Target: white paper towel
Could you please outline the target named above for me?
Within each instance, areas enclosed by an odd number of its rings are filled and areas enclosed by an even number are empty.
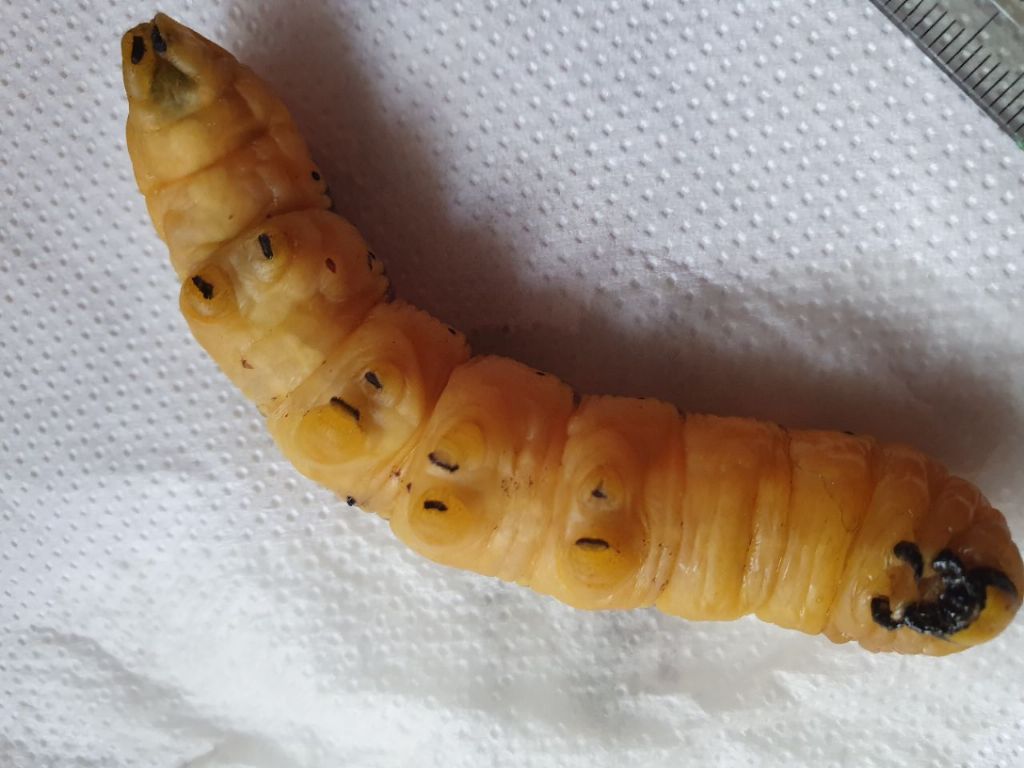
[[[347,508],[298,475],[279,457],[256,415],[190,338],[177,310],[177,287],[133,183],[124,141],[118,41],[123,29],[157,10],[134,3],[2,0],[0,19],[0,185],[3,191],[0,238],[0,766],[109,767],[795,765],[1024,765],[1024,621],[987,646],[950,659],[880,657],[750,621],[696,625],[651,612],[588,615],[510,585],[433,565],[404,551],[381,521]],[[796,425],[851,429],[918,444],[981,484],[1024,540],[1024,371],[1022,221],[1024,156],[864,0],[514,2],[226,0],[164,3],[163,9],[225,45],[279,88],[311,141],[339,205],[386,259],[400,294],[468,331],[480,350],[514,354],[587,390],[659,396],[690,410],[753,415]]]

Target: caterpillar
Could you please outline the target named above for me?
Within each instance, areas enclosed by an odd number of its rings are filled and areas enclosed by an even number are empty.
[[[225,50],[162,13],[122,36],[123,73],[129,108],[125,134],[137,184],[181,284],[179,307],[199,344],[261,413],[279,450],[301,472],[354,506],[383,516],[401,542],[432,561],[526,586],[582,610],[624,610],[650,606],[687,620],[731,620],[750,614],[776,625],[879,651],[944,655],[988,641],[1007,627],[1020,606],[1024,567],[1004,518],[973,485],[913,448],[846,433],[791,429],[761,421],[680,412],[664,401],[579,394],[558,378],[503,357],[471,354],[464,334],[394,296],[384,265],[350,223],[332,211],[327,189],[288,110],[263,81]]]

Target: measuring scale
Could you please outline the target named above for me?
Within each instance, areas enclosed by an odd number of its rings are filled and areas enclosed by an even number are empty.
[[[875,5],[906,34],[961,87],[984,112],[1012,137],[1019,147],[1024,148],[1024,0],[946,0],[942,3],[931,0],[871,0]]]

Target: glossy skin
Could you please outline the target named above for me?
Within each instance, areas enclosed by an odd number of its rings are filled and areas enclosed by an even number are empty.
[[[1003,518],[975,488],[913,449],[840,433],[797,431],[750,420],[681,414],[658,401],[594,396],[579,398],[563,382],[504,358],[471,356],[463,335],[413,307],[392,300],[384,267],[349,223],[330,212],[326,189],[286,109],[260,80],[223,50],[164,15],[128,31],[121,42],[129,104],[128,145],[140,189],[182,284],[180,307],[198,341],[264,415],[280,450],[303,472],[349,501],[388,518],[396,535],[412,549],[437,562],[515,581],[582,609],[626,609],[650,605],[690,620],[726,620],[752,613],[766,621],[874,650],[944,655],[988,640],[1006,628],[1019,607],[1024,568]]]

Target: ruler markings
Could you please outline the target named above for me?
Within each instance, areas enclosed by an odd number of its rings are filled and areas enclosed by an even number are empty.
[[[943,11],[939,17],[923,32],[922,31],[921,36],[922,40],[926,39],[927,37],[937,24],[941,22],[948,14],[946,11]]]
[[[983,82],[996,71],[999,69],[1000,63],[997,61],[990,69],[986,71],[982,77],[975,83],[975,88],[980,88]]]
[[[1011,108],[1016,101],[1024,94],[1024,89],[1021,91],[1003,107],[998,114],[1000,118],[1007,110]]]
[[[937,55],[941,60],[941,56],[949,46],[953,43],[966,31],[966,27],[964,27],[949,41],[946,44],[937,54]],[[952,23],[956,23],[955,19]]]
[[[979,45],[979,47],[966,59],[954,70],[954,74],[959,74],[960,70],[980,52],[984,49],[984,45]]]
[[[1000,77],[999,79],[995,81],[981,94],[979,98],[983,100],[987,97],[990,92],[996,87],[1009,75],[1010,71],[1007,69]],[[992,68],[994,69],[998,68],[998,64],[997,67]]]
[[[1024,61],[1024,2],[1018,0],[872,0],[873,4],[936,63],[981,109],[1024,149]]]
[[[953,25],[957,22],[954,18],[934,39],[933,44],[942,39]]]
[[[924,13],[911,29],[911,31],[916,31],[917,27],[924,22],[933,11],[938,7],[938,3],[935,3],[929,10]],[[925,37],[927,33],[922,33],[921,38]],[[943,12],[943,17],[945,14]]]
[[[980,28],[972,35],[950,60],[951,61],[969,44],[980,35],[989,24],[998,17],[999,13],[996,13]]]
[[[914,8],[907,12],[903,19],[905,23],[916,11],[919,7],[923,4],[924,0],[918,0],[918,4],[914,6]]]
[[[1024,76],[1024,71],[1022,71],[1013,82],[1008,85],[1006,89],[992,102],[993,106],[1001,100],[1008,93],[1009,93]],[[1013,102],[1018,97],[1014,97],[1008,104]],[[1002,109],[999,114],[1002,114]],[[1023,88],[1021,92],[1024,92]]]
[[[971,77],[988,61],[992,58],[992,54],[988,54],[981,62],[977,65],[971,71],[964,79],[965,83],[970,80]]]
[[[955,53],[950,56],[946,63],[951,64],[961,53],[980,33],[976,32],[972,37],[967,40]],[[974,52],[977,53],[977,50]]]

